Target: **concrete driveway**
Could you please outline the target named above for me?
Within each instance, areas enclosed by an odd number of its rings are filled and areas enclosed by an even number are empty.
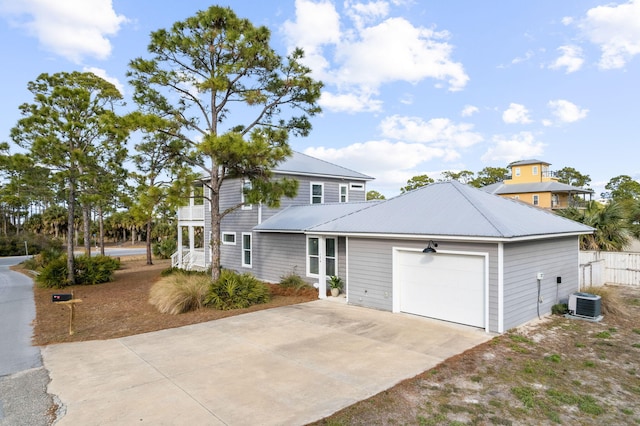
[[[57,425],[129,425],[133,424],[202,425],[297,425],[318,420],[354,403],[378,393],[492,337],[480,330],[403,314],[395,314],[351,306],[326,300],[261,311],[190,326],[110,340],[51,345],[42,349],[43,360],[52,380],[47,390],[61,401],[63,416]]]

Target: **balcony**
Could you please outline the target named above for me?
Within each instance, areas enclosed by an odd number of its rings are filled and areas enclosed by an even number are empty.
[[[204,221],[204,205],[194,205],[192,206],[180,207],[178,210],[178,221]]]

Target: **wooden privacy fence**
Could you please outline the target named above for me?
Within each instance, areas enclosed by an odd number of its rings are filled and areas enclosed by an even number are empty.
[[[613,284],[635,286],[640,286],[640,253],[632,252],[613,252],[591,251],[580,251],[580,288],[591,286],[600,286],[608,283]]]

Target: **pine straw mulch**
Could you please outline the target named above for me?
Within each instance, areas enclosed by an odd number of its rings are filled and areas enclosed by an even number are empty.
[[[63,289],[42,289],[34,286],[34,296],[36,308],[33,341],[34,345],[46,345],[55,343],[110,339],[209,321],[255,311],[316,300],[318,291],[314,289],[298,290],[281,288],[279,285],[271,284],[272,298],[268,303],[231,311],[222,311],[206,308],[178,315],[161,314],[148,301],[150,288],[160,276],[161,271],[170,266],[170,260],[154,260],[154,265],[147,265],[143,256],[122,257],[122,267],[116,271],[113,282],[90,286],[74,286]],[[76,304],[73,325],[74,335],[69,335],[69,318],[70,310],[67,306],[52,302],[53,293],[73,293],[74,299],[82,299],[81,303]]]

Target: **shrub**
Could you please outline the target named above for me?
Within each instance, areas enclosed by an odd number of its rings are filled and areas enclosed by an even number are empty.
[[[176,273],[163,277],[151,287],[149,301],[162,313],[166,313],[174,315],[202,308],[211,283],[210,278],[203,274],[192,274]]]
[[[551,310],[552,314],[557,315],[563,315],[567,313],[568,311],[568,305],[563,303],[559,304],[556,304],[551,307]]]
[[[120,262],[118,259],[108,256],[97,255],[99,256],[88,257],[83,255],[75,258],[76,280],[76,284],[83,285],[91,285],[103,283],[111,281],[113,272],[120,267]]]
[[[210,269],[207,271],[187,270],[176,267],[171,267],[161,271],[160,275],[163,277],[168,276],[175,274],[189,275],[210,276]]]
[[[245,308],[256,304],[265,303],[270,300],[270,292],[268,286],[250,274],[246,273],[242,274],[229,270],[222,270],[219,279],[211,285],[209,292],[205,300],[205,304],[221,310],[227,310]]]
[[[161,259],[167,259],[171,257],[173,253],[175,253],[177,249],[177,242],[173,239],[165,239],[157,243],[153,244],[152,249],[153,255]]]
[[[107,256],[100,256],[88,257],[83,255],[75,258],[75,272],[76,280],[75,284],[80,285],[92,285],[111,281],[113,272],[120,267],[120,260]],[[40,287],[47,288],[62,288],[70,285],[67,280],[68,271],[67,266],[67,258],[65,254],[49,259],[45,256],[38,260],[45,265],[38,268],[40,273],[36,276],[36,281]]]
[[[61,256],[49,262],[45,267],[41,269],[40,274],[36,276],[36,282],[40,288],[62,288],[68,286],[67,275],[68,271],[67,266],[67,260],[66,256]]]
[[[299,290],[304,288],[308,288],[312,287],[308,283],[304,281],[302,277],[295,272],[295,270],[290,273],[281,277],[279,284],[281,287],[288,288],[293,288]]]

